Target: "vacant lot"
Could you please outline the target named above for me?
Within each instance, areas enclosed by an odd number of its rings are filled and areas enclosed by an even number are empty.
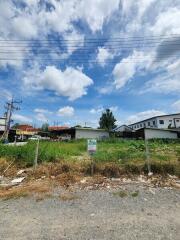
[[[97,152],[93,158],[96,172],[100,173],[104,172],[114,176],[124,173],[141,173],[142,171],[147,172],[146,158],[145,151],[144,141],[140,140],[125,140],[110,139],[110,140],[97,142]],[[40,145],[38,159],[38,164],[50,162],[57,163],[64,163],[74,167],[73,164],[79,164],[79,168],[85,173],[89,173],[90,159],[87,153],[87,144],[85,140],[62,143],[64,142],[40,142]],[[150,141],[149,144],[150,156],[152,171],[155,173],[162,173],[160,174],[168,173],[180,176],[180,141],[155,141]],[[24,146],[10,146],[0,145],[0,158],[10,163],[12,161],[19,167],[31,167],[33,164],[36,146],[36,142],[31,142]],[[0,164],[0,171],[3,171],[6,165]]]
[[[0,201],[0,235],[1,240],[10,240],[14,239],[21,240],[43,240],[47,239],[62,240],[77,240],[94,239],[98,240],[102,239],[113,240],[117,239],[126,240],[179,240],[180,232],[180,192],[174,189],[152,188],[135,184],[125,185],[111,189],[91,191],[86,189],[82,190],[78,188],[71,189],[71,191],[59,188],[54,191],[54,196],[48,197],[44,199],[36,198],[27,198],[13,199]]]

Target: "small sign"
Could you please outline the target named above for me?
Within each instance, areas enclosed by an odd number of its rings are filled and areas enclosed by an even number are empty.
[[[91,155],[95,153],[97,149],[97,140],[95,139],[89,139],[87,140],[88,148],[87,146],[89,154],[91,154]]]

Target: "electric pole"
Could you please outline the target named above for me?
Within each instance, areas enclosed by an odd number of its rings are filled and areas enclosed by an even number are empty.
[[[12,100],[11,101],[6,103],[5,107],[6,111],[5,114],[6,120],[5,125],[5,129],[4,133],[2,137],[3,140],[8,141],[8,138],[10,127],[12,120],[12,114],[14,110],[19,110],[21,109],[17,106],[15,105],[18,104],[22,103],[22,101],[15,101],[12,97]]]

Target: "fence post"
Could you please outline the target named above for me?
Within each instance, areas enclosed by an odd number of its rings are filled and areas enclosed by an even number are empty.
[[[150,161],[150,155],[149,150],[148,141],[145,136],[145,147],[146,159],[148,170],[148,175],[151,176],[152,175]]]
[[[35,170],[38,164],[38,160],[39,146],[39,138],[38,138],[35,152],[34,165]]]
[[[94,155],[97,149],[97,140],[95,139],[88,139],[87,142],[87,149],[90,156],[91,162],[91,176],[95,175],[94,174],[94,168],[95,162],[94,164],[94,159],[93,155]]]

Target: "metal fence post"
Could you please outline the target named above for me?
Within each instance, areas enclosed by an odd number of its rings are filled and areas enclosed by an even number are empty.
[[[38,164],[38,160],[39,146],[39,138],[38,138],[35,152],[34,165],[35,170]]]

